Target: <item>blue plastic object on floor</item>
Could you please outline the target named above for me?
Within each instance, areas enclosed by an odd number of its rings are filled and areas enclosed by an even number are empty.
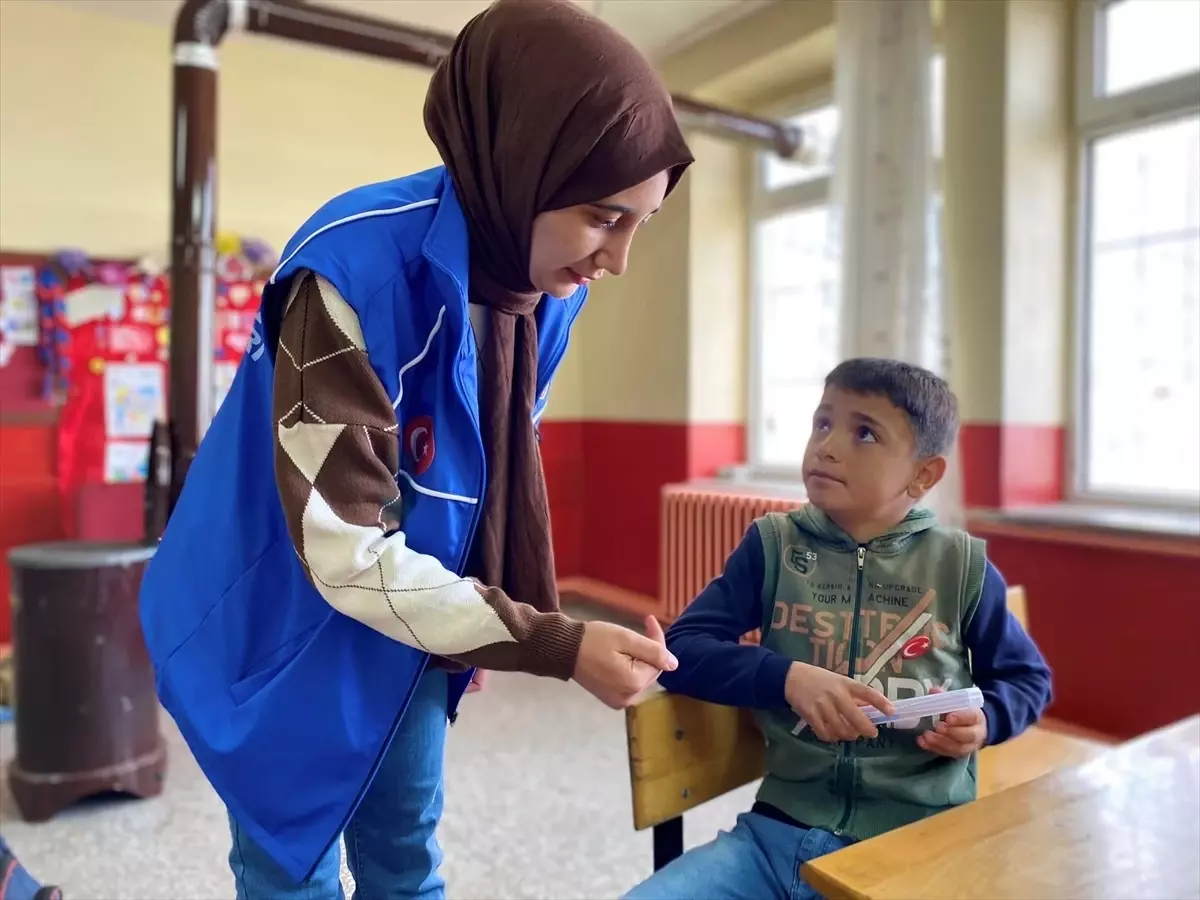
[[[44,886],[37,882],[19,862],[0,835],[0,900],[63,900],[61,890],[53,886]]]

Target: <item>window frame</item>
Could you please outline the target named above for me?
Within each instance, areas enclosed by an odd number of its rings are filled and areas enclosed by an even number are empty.
[[[1076,167],[1072,266],[1074,270],[1072,306],[1073,322],[1071,380],[1071,405],[1064,463],[1064,480],[1068,502],[1109,507],[1186,510],[1196,508],[1196,498],[1130,491],[1099,490],[1088,487],[1088,406],[1091,394],[1088,376],[1091,360],[1091,280],[1090,251],[1093,217],[1092,167],[1095,143],[1105,138],[1200,114],[1200,70],[1106,97],[1101,91],[1105,41],[1104,8],[1119,0],[1081,0],[1077,7],[1075,69],[1074,151]]]
[[[745,470],[753,477],[772,481],[797,482],[801,481],[801,467],[764,463],[761,454],[762,393],[761,389],[763,316],[760,272],[757,265],[758,252],[757,227],[762,221],[785,213],[830,205],[833,193],[833,173],[798,184],[768,190],[765,186],[765,151],[753,155],[751,164],[748,215],[749,285],[749,318],[750,340],[747,363],[748,367]],[[769,116],[784,120],[819,110],[836,103],[834,83],[830,81],[764,111]],[[943,146],[935,153],[932,165],[932,191],[944,204],[943,185],[944,139]],[[945,297],[946,260],[941,252],[939,292]],[[944,58],[944,48],[934,45],[930,61]]]

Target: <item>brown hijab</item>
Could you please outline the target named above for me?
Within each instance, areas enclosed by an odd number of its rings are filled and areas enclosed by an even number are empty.
[[[677,124],[669,95],[645,58],[617,32],[566,0],[499,0],[465,26],[432,77],[424,109],[425,125],[453,181],[467,221],[471,256],[470,301],[490,307],[491,321],[482,355],[481,428],[488,464],[488,487],[467,573],[540,611],[558,609],[545,481],[532,418],[536,398],[537,332],[533,314],[541,298],[529,281],[530,248],[533,220],[538,214],[604,198],[637,185],[663,171],[669,171],[669,192],[693,159]]]

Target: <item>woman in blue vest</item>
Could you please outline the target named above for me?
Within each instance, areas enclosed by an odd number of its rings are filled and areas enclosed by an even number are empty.
[[[674,663],[652,618],[646,636],[605,623],[574,621],[557,610],[546,494],[535,429],[590,281],[624,272],[631,240],[692,162],[663,85],[635,49],[608,27],[564,0],[501,0],[468,24],[431,80],[424,122],[445,166],[354,190],[329,202],[295,234],[267,288],[250,349],[203,443],[141,589],[142,623],[162,699],[230,813],[233,869],[239,898],[338,898],[339,835],[363,897],[443,897],[435,830],[441,810],[446,727],[477,670],[517,671],[574,680],[614,709],[627,704]]]

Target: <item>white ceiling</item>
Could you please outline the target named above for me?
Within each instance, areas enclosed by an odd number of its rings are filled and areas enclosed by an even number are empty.
[[[573,0],[615,27],[649,55],[661,57],[751,12],[773,0]],[[473,16],[488,6],[488,0],[313,0],[323,5],[338,6],[361,13],[426,29],[455,33]],[[182,0],[54,0],[59,3],[96,13],[111,14],[164,26],[171,25]]]

